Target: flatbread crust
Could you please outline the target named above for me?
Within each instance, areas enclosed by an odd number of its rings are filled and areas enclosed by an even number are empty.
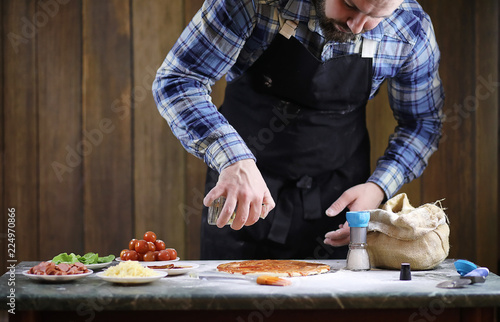
[[[296,260],[247,260],[245,261],[241,261],[224,263],[217,266],[218,271],[234,274],[251,275],[261,275],[263,274],[272,276],[285,277],[303,276],[319,274],[327,272],[330,270],[330,266],[325,264],[308,262]]]

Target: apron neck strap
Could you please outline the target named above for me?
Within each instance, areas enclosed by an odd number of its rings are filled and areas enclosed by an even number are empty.
[[[362,58],[374,58],[375,52],[377,51],[378,43],[376,40],[370,39],[362,38],[362,45],[361,54]]]
[[[285,38],[290,39],[290,37],[295,36],[297,25],[298,27],[298,23],[294,21],[290,20],[285,20],[282,24],[282,19],[280,15],[280,29],[279,33],[285,37]]]

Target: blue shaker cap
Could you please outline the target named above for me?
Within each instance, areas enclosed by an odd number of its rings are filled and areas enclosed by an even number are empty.
[[[368,211],[350,211],[346,213],[346,218],[348,222],[350,227],[367,227],[370,219],[370,212]]]
[[[474,270],[479,267],[477,265],[469,261],[461,259],[455,261],[454,265],[458,273],[462,276],[463,276]]]

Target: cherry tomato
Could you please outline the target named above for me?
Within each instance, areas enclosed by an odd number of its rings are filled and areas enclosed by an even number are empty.
[[[145,241],[152,242],[154,243],[156,240],[156,235],[155,233],[151,231],[147,231],[144,235],[143,238]]]
[[[139,253],[135,252],[137,253],[137,257],[138,259],[136,260],[143,261],[143,258],[144,254]]]
[[[168,251],[164,250],[160,250],[158,254],[158,260],[161,261],[166,261],[170,260],[170,253]]]
[[[135,261],[139,260],[139,253],[138,253],[134,250],[129,250],[129,260],[133,260]]]
[[[123,252],[122,256],[119,258],[124,261],[129,260],[129,251],[131,250],[126,250],[128,251]]]
[[[130,240],[128,247],[129,250],[135,250],[135,242],[138,240],[134,238],[135,239]]]
[[[148,248],[149,251],[153,251],[153,253],[156,249],[155,243],[151,242],[147,242]]]
[[[145,261],[155,261],[156,259],[156,257],[154,251],[149,251],[145,253],[143,259]]]
[[[137,256],[136,255],[137,253],[135,251],[127,250],[121,258],[122,260],[127,261],[132,260],[136,260]]]
[[[156,251],[157,250],[165,250],[166,248],[165,242],[161,240],[157,239],[155,242]]]
[[[170,258],[171,260],[175,260],[177,257],[177,251],[175,249],[171,248],[165,250],[168,252],[169,252]]]
[[[127,249],[123,249],[120,253],[120,259],[124,260],[124,254],[130,250]]]
[[[144,240],[137,240],[135,243],[135,251],[141,254],[143,254],[147,252],[148,250],[148,246],[146,241]]]

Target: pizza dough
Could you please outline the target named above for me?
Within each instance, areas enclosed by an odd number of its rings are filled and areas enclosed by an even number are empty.
[[[316,263],[294,260],[247,260],[245,261],[241,261],[225,263],[218,265],[217,270],[223,272],[234,274],[251,275],[259,275],[263,274],[272,276],[285,277],[304,276],[324,273],[330,270],[330,266],[322,263]]]

